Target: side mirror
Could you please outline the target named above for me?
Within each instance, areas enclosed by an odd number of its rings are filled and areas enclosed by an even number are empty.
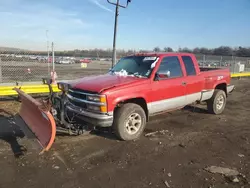
[[[161,80],[162,79],[169,78],[171,74],[170,71],[158,71],[156,74],[156,80]]]
[[[170,77],[170,71],[167,71],[166,73],[166,77]]]

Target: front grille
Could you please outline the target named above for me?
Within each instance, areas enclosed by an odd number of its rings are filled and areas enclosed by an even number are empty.
[[[104,104],[100,102],[89,101],[88,98],[87,100],[88,96],[100,96],[97,93],[85,91],[77,89],[70,89],[68,92],[67,96],[69,103],[70,103],[76,107],[78,107],[82,109],[87,109],[89,103],[91,105],[95,105],[99,106]]]
[[[69,90],[69,92],[68,93],[72,96],[79,99],[86,100],[87,96],[86,98],[86,94],[81,93],[78,91],[73,90]]]
[[[69,102],[76,106],[81,108],[86,109],[87,107],[86,103],[82,102],[78,102],[69,98],[68,97]]]
[[[87,91],[76,89],[70,89],[68,92],[69,95],[73,97],[71,100],[68,96],[68,98],[69,102],[78,107],[85,109],[87,108],[87,104],[84,101],[88,101],[87,100],[87,95],[90,94],[94,94],[94,93]],[[76,99],[85,100],[83,101],[80,101]]]

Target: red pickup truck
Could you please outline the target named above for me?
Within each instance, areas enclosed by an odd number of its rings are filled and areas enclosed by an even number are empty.
[[[225,107],[228,94],[233,91],[234,86],[230,84],[230,74],[229,69],[209,68],[199,68],[196,58],[193,54],[185,53],[147,53],[143,54],[138,54],[121,58],[119,61],[107,74],[98,76],[88,77],[72,81],[68,83],[59,83],[59,89],[66,91],[67,102],[65,104],[65,113],[69,119],[79,118],[83,124],[100,127],[113,127],[115,134],[122,140],[133,140],[139,138],[143,131],[150,117],[159,113],[180,109],[187,105],[199,102],[206,102],[208,111],[214,114],[221,114]]]

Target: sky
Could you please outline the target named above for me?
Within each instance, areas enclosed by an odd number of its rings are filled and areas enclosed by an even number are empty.
[[[241,46],[250,47],[250,0],[133,0],[126,9],[121,8],[118,20],[117,49],[140,49],[151,50],[157,46],[162,48],[167,46],[177,49],[180,47],[187,47],[191,48],[200,47],[206,47],[211,48],[226,45],[234,47]],[[115,6],[108,4],[106,0],[0,0],[0,46],[21,48],[32,50],[46,50],[47,46],[47,38],[50,43],[53,41],[57,50],[85,49],[92,48],[112,48],[114,24],[114,18]],[[126,4],[126,0],[120,0],[120,4]]]

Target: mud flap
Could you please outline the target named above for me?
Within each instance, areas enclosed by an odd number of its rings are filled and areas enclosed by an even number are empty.
[[[30,130],[35,136],[42,148],[41,155],[44,151],[48,151],[51,147],[55,139],[56,133],[56,124],[54,119],[48,108],[46,109],[42,103],[34,99],[34,98],[17,88],[13,89],[17,92],[21,100],[21,107],[19,113],[19,114],[27,126]]]

